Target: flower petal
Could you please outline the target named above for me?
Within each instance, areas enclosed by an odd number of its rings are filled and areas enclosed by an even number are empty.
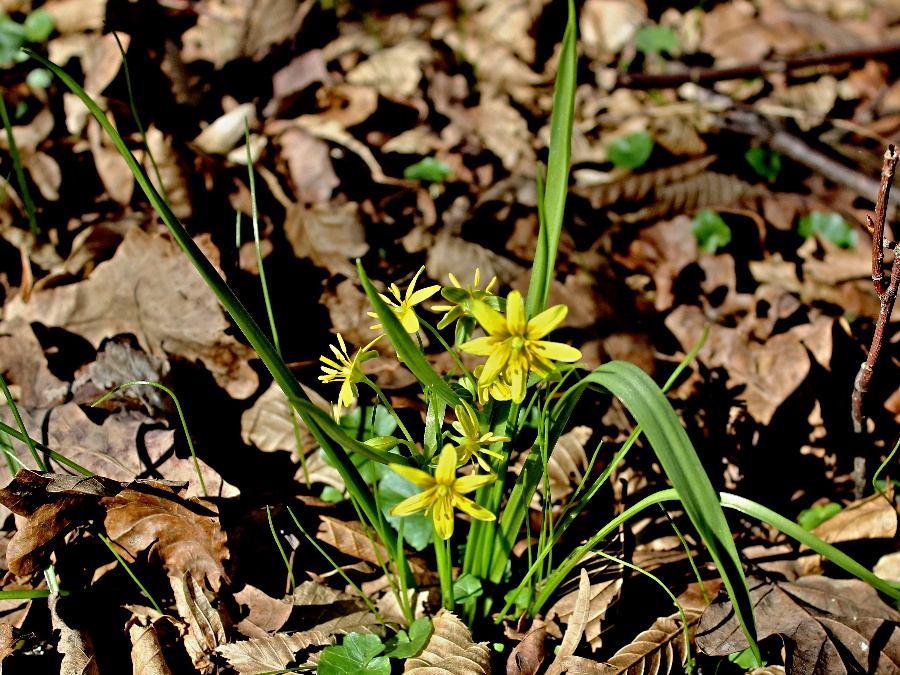
[[[435,472],[434,481],[440,485],[449,485],[453,484],[456,474],[457,460],[457,454],[455,449],[451,444],[446,444],[443,448],[441,452]]]
[[[527,332],[529,340],[538,340],[546,335],[556,328],[565,318],[568,312],[568,306],[561,304],[552,307],[540,313],[534,317],[528,322]]]
[[[515,290],[510,292],[507,299],[506,318],[508,329],[511,334],[520,335],[524,334],[526,329],[524,302],[521,293]]]
[[[478,356],[489,356],[493,353],[498,342],[497,338],[491,336],[487,336],[470,340],[460,345],[460,349],[464,352]]]
[[[441,285],[434,285],[419,290],[412,294],[406,301],[409,306],[412,306],[420,303],[429,298],[441,289]]]
[[[414,513],[428,509],[435,502],[435,490],[432,488],[410,497],[402,501],[390,510],[390,515],[401,516],[410,515]]]
[[[519,358],[512,358],[509,363],[506,372],[510,381],[512,400],[516,403],[521,403],[524,399],[526,391],[528,370]]]
[[[412,309],[405,309],[397,313],[398,318],[402,326],[407,333],[413,334],[419,331],[419,321],[417,316]]]
[[[503,315],[490,307],[482,301],[473,301],[471,304],[471,309],[476,319],[485,331],[491,335],[503,337],[508,336],[507,323]]]
[[[547,359],[566,362],[574,362],[580,360],[582,356],[580,350],[565,344],[556,342],[535,340],[529,342],[530,349],[534,351],[539,358]]]
[[[490,473],[486,474],[475,474],[463,476],[457,479],[454,484],[453,492],[460,495],[469,493],[479,488],[489,484],[496,480],[496,475]]]
[[[418,270],[407,288],[406,297],[407,303],[414,292],[415,285],[419,277],[425,269],[425,267],[423,264]],[[401,300],[398,288],[397,299]]]
[[[449,539],[452,535],[454,527],[454,518],[452,500],[450,495],[436,499],[432,513],[433,524],[436,536],[440,539],[445,540]]]
[[[415,485],[422,488],[430,488],[435,486],[436,482],[434,478],[429,474],[417,468],[396,464],[389,464],[390,468],[395,472]]]
[[[483,507],[477,504],[473,501],[465,497],[455,495],[453,500],[456,507],[473,517],[479,520],[488,521],[492,521],[496,519],[495,515]]]

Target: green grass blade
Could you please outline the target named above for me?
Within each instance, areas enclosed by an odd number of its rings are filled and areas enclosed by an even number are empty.
[[[40,452],[44,453],[59,463],[68,467],[84,476],[89,477],[95,475],[91,471],[81,466],[72,460],[51,449],[47,446],[31,438],[27,435],[0,421],[0,431],[1,431],[25,443],[30,441]]]
[[[547,175],[540,210],[543,214],[540,225],[537,246],[526,301],[526,312],[530,317],[545,309],[550,290],[561,231],[568,187],[577,67],[577,16],[573,1],[569,0],[569,11],[567,24],[563,39],[557,75],[555,81]]]
[[[103,533],[98,533],[99,539],[105,544],[112,554],[135,584],[139,589],[142,595],[146,597],[156,611],[160,614],[165,614],[156,601],[128,564],[122,557],[112,544],[112,543]]]
[[[366,274],[361,262],[357,261],[357,269],[361,283],[382,325],[397,353],[399,360],[407,366],[425,388],[430,388],[433,393],[445,403],[452,407],[460,404],[461,400],[448,384],[432,367],[416,344],[402,326],[390,308],[380,297]]]
[[[11,156],[18,185],[29,222],[29,227],[33,235],[38,236],[40,232],[36,219],[36,213],[35,208],[25,176],[20,154],[14,136],[11,123],[8,114],[4,98],[0,95],[0,115],[7,137],[10,155]]]
[[[768,524],[820,554],[837,566],[892,598],[896,601],[900,600],[900,587],[880,578],[836,547],[824,541],[805,529],[797,523],[751,500],[725,492],[719,494],[722,505],[738,511]]]
[[[318,423],[309,416],[304,409],[296,406],[298,402],[308,402],[307,396],[271,342],[212,264],[205,256],[149,180],[145,172],[101,109],[63,69],[33,51],[25,49],[29,55],[50,70],[75,94],[79,97],[107,134],[128,166],[153,207],[166,225],[173,238],[189,259],[256,352],[279,386],[297,410],[318,443],[342,477],[349,492],[378,532],[385,544],[391,547],[395,545],[396,537],[392,529],[379,525],[379,515],[371,492],[354,464],[343,448],[331,442]]]
[[[47,467],[38,453],[34,442],[30,437],[22,419],[17,406],[8,387],[4,377],[0,373],[0,387],[5,397],[8,406],[12,413],[18,427],[26,444],[36,464],[40,471],[47,472]]]

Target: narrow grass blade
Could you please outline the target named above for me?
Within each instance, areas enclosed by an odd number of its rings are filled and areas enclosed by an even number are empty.
[[[80,474],[87,477],[94,476],[93,472],[81,466],[72,460],[51,449],[47,446],[31,438],[26,434],[0,421],[0,430],[8,435],[17,439],[24,443],[31,442],[37,450],[47,455],[57,462],[70,468]]]
[[[128,166],[153,207],[166,225],[173,238],[189,259],[259,356],[281,389],[296,408],[298,401],[309,401],[307,396],[269,339],[216,269],[199,248],[152,184],[116,129],[112,126],[104,113],[83,89],[61,68],[35,52],[25,49],[28,54],[50,70],[75,94],[79,97],[107,134]],[[298,412],[318,443],[342,477],[350,494],[357,502],[384,542],[391,547],[395,546],[396,536],[393,530],[380,524],[379,515],[371,492],[354,464],[343,448],[331,442],[318,423],[307,415],[305,410],[297,407]]]
[[[11,123],[8,114],[4,98],[0,95],[0,115],[7,137],[10,155],[12,160],[17,181],[29,222],[29,227],[33,235],[38,236],[40,232],[36,219],[36,211],[25,176],[20,154],[14,136]]]
[[[11,411],[24,440],[39,470],[46,472],[47,468],[42,459],[38,453],[33,441],[29,436],[16,404],[8,387],[4,377],[0,373],[0,387],[5,397],[8,406]]]
[[[459,396],[451,389],[449,385],[432,367],[386,303],[382,300],[366,274],[361,262],[357,261],[357,268],[361,283],[378,317],[397,352],[399,360],[405,364],[421,383],[445,403],[452,407],[461,404]]]
[[[100,540],[105,544],[112,554],[135,584],[139,589],[144,597],[146,597],[153,607],[160,615],[164,613],[154,598],[115,548],[107,537],[101,533],[97,533]]]
[[[567,24],[563,39],[558,69],[555,82],[547,175],[540,210],[543,214],[540,224],[537,246],[526,301],[526,312],[530,317],[545,309],[550,290],[561,231],[568,187],[577,67],[577,17],[573,0],[568,0],[569,11]]]

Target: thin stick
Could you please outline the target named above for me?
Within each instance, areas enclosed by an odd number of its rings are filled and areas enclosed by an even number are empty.
[[[882,270],[884,241],[884,230],[891,186],[898,162],[898,154],[894,145],[889,145],[884,155],[884,160],[874,220],[870,218],[870,224],[873,237],[872,252],[872,278],[875,291],[880,301],[880,310],[868,355],[855,378],[851,402],[851,413],[854,432],[858,434],[863,432],[865,418],[863,412],[863,405],[884,340],[884,332],[892,312],[900,283],[900,264],[896,261],[900,253],[900,246],[894,246],[894,260],[892,264],[889,285],[885,289]]]

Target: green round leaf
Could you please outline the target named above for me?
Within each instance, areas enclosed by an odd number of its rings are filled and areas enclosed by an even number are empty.
[[[433,540],[433,528],[431,519],[420,513],[416,513],[406,516],[393,516],[389,514],[390,509],[409,497],[419,493],[420,489],[398,474],[389,470],[381,479],[379,484],[380,500],[384,516],[394,528],[398,530],[401,519],[403,523],[403,536],[405,541],[417,551],[423,551]]]
[[[52,75],[47,69],[37,68],[29,72],[26,78],[27,85],[32,89],[46,89],[52,81]]]
[[[20,53],[20,48],[25,44],[26,38],[26,32],[24,27],[4,15],[0,14],[0,67],[7,67],[18,61]]]
[[[418,180],[435,183],[439,183],[445,180],[450,176],[452,172],[449,166],[445,163],[433,157],[426,157],[421,160],[407,167],[404,171],[404,178],[412,180]]]
[[[833,502],[828,502],[823,504],[819,504],[804,510],[798,515],[797,522],[806,530],[812,530],[832,517],[842,510],[841,505]]]
[[[706,252],[713,253],[726,246],[730,243],[732,237],[731,230],[718,213],[709,208],[699,210],[693,220],[693,226],[692,230],[697,240],[699,247]]]
[[[745,154],[745,158],[757,174],[762,177],[771,182],[775,181],[781,170],[781,153],[764,146],[749,148]]]
[[[805,238],[817,235],[843,248],[854,248],[858,241],[858,233],[841,215],[835,212],[823,212],[815,211],[801,217],[798,223],[798,233]]]
[[[45,43],[52,33],[55,27],[55,22],[52,16],[43,10],[36,10],[27,16],[24,22],[24,26],[26,38],[29,42],[40,43]]]
[[[666,52],[670,55],[675,55],[679,51],[680,43],[678,36],[671,28],[666,26],[653,25],[651,26],[644,26],[639,29],[635,37],[635,48],[639,51],[645,54],[658,54],[662,52]]]
[[[621,137],[613,141],[607,148],[608,159],[617,167],[631,169],[635,169],[645,164],[651,155],[654,143],[649,134],[645,130]]]

